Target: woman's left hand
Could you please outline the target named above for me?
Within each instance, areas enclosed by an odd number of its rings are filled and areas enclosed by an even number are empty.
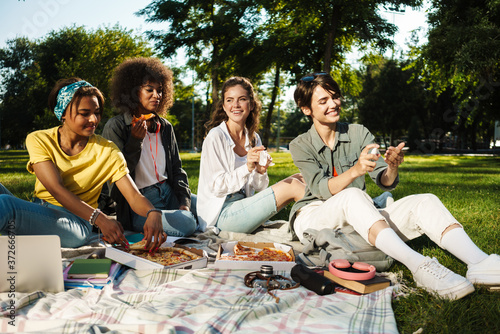
[[[258,173],[262,174],[266,173],[268,168],[272,161],[273,160],[268,157],[267,160],[266,164],[264,166],[260,165],[260,161],[256,163],[256,169]],[[260,152],[259,154],[259,161],[260,159]]]
[[[405,144],[406,143],[402,142],[396,147],[391,146],[386,150],[384,160],[388,165],[388,167],[392,169],[396,169],[403,163],[404,159],[404,155],[403,148]]]
[[[149,213],[149,214],[143,227],[143,230],[146,242],[145,248],[150,250],[150,252],[155,252],[162,243],[166,241],[168,235],[163,231],[162,218],[162,214],[159,212],[153,211]]]

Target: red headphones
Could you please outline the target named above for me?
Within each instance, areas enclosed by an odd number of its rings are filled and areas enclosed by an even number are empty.
[[[375,266],[366,263],[360,262],[356,262],[352,264],[348,261],[344,259],[338,259],[330,262],[329,267],[329,272],[333,275],[348,280],[367,280],[372,278],[375,276],[376,270]],[[348,270],[342,270],[344,269],[350,269]],[[363,272],[357,272],[361,270]]]

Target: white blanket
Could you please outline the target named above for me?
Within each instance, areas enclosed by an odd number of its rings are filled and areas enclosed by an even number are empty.
[[[15,313],[11,314],[10,300],[4,295],[0,297],[0,332],[78,333],[288,333],[398,333],[391,305],[392,287],[368,295],[358,296],[341,293],[319,296],[303,287],[291,290],[273,290],[279,299],[279,303],[264,290],[249,288],[243,284],[243,277],[249,270],[231,270],[201,269],[197,270],[165,270],[143,271],[128,270],[113,284],[106,286],[103,290],[91,289],[86,291],[74,290],[53,294],[35,293],[18,297]]]

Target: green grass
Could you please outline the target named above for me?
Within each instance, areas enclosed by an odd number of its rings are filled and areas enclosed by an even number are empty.
[[[400,185],[392,193],[396,200],[405,196],[418,193],[432,193],[438,196],[454,216],[461,222],[472,239],[487,253],[500,253],[500,157],[407,156],[401,168]],[[400,297],[393,301],[393,308],[400,333],[412,333],[422,328],[424,333],[500,333],[500,292],[490,292],[483,288],[478,288],[474,293],[460,300],[452,302],[438,299],[421,290],[404,297]],[[20,198],[27,199],[31,198],[35,177],[26,171],[27,153],[23,151],[0,151],[0,182]],[[466,272],[466,266],[448,252],[441,249],[424,236],[409,243],[413,248],[427,256],[435,256],[443,265],[464,276]],[[275,153],[272,160],[277,164],[269,169],[270,182],[272,184],[298,171],[288,153]],[[200,154],[182,153],[183,165],[189,176],[189,181],[194,193],[197,189]],[[409,286],[414,287],[410,272],[403,266],[397,263],[389,270],[396,272],[402,271],[404,279]],[[371,181],[367,179],[367,191],[372,197],[382,193]],[[287,219],[290,206],[278,214],[278,219]]]

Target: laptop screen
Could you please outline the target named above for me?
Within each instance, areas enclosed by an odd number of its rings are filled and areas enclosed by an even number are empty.
[[[64,291],[63,269],[59,236],[53,235],[31,235],[27,236],[17,235],[2,236],[0,238],[0,292],[32,292],[40,290],[46,292],[57,292]]]

